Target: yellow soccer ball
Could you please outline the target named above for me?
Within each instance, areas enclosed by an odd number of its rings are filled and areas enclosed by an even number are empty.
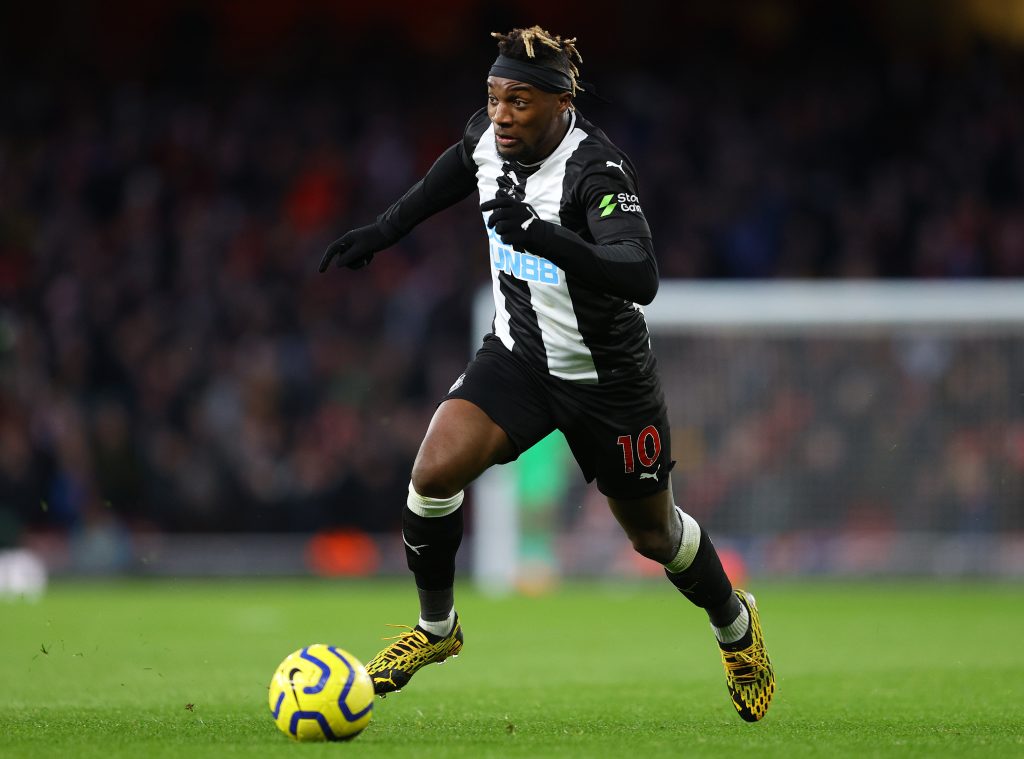
[[[372,682],[363,665],[347,651],[327,644],[314,644],[298,650],[287,656],[274,673],[269,690],[269,705],[272,716],[279,729],[293,739],[301,741],[349,740],[365,729],[372,716],[374,693]]]

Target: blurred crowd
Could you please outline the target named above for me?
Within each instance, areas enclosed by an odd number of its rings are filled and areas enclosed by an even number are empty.
[[[823,535],[944,532],[961,535],[1024,531],[1024,397],[1024,338],[1009,334],[912,332],[905,329],[893,337],[867,335],[659,338],[662,368],[673,379],[668,388],[676,471],[676,499],[711,528],[728,535],[808,533]]]
[[[3,149],[4,218],[0,478],[5,504],[30,523],[77,527],[84,520],[113,520],[173,529],[308,529],[338,521],[377,527],[392,523],[404,496],[407,473],[434,402],[460,372],[468,352],[468,304],[485,262],[473,264],[473,227],[453,217],[382,256],[368,271],[316,273],[325,243],[351,225],[369,222],[425,168],[397,115],[374,111],[347,136],[340,107],[307,97],[288,104],[263,92],[246,92],[220,104],[118,91],[108,100],[39,103],[51,121],[37,139],[8,140]]]
[[[369,222],[422,174],[483,102],[483,71],[450,70],[442,61],[413,73],[382,42],[370,76],[360,69],[345,80],[294,85],[250,77],[202,82],[45,82],[5,77],[0,134],[0,543],[14,543],[25,530],[76,530],[88,525],[167,530],[306,530],[339,524],[377,530],[397,528],[412,460],[435,404],[462,370],[470,352],[470,306],[475,290],[488,281],[486,246],[474,199],[428,223],[361,271],[315,271],[323,247],[348,228]],[[598,69],[601,100],[581,99],[579,107],[633,158],[663,277],[709,278],[834,277],[1024,277],[1024,108],[1021,55],[980,47],[955,61],[823,56],[773,67],[749,67],[720,55],[646,69],[608,61]],[[872,432],[837,442],[834,424],[821,423],[805,463],[822,474],[822,514],[828,511],[829,468],[837,457],[901,478],[901,468],[871,461]],[[770,396],[731,410],[718,431],[743,460],[745,434],[763,413],[799,416],[801,404],[781,382]],[[906,388],[883,362],[859,367],[849,383],[870,382],[898,394]],[[902,433],[901,440],[930,439],[929,411],[949,398],[934,393]],[[973,448],[967,422],[945,452],[953,478]],[[955,384],[972,363],[952,362],[940,383]],[[879,424],[895,424],[886,407],[864,412]],[[957,507],[944,506],[943,527],[958,527]],[[753,475],[737,489],[765,486]]]

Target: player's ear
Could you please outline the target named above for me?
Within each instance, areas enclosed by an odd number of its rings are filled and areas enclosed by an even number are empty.
[[[560,115],[564,113],[572,107],[572,97],[571,93],[565,92],[558,95],[558,114]]]

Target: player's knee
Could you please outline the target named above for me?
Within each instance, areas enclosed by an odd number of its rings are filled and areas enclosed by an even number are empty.
[[[628,533],[635,551],[644,557],[663,564],[671,560],[674,554],[675,550],[671,543],[671,537],[667,532],[654,530],[645,530]]]
[[[416,492],[425,497],[439,499],[451,498],[464,489],[464,485],[458,476],[451,468],[424,461],[418,457],[413,467],[411,479],[412,485]]]

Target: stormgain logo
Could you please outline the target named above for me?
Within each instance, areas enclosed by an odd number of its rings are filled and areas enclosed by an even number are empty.
[[[624,193],[604,195],[598,207],[602,212],[600,217],[604,218],[610,215],[618,208],[623,212],[629,212],[642,213],[642,209],[636,195]]]
[[[560,275],[558,269],[550,260],[527,253],[515,250],[501,242],[493,230],[489,230],[488,235],[491,260],[492,265],[497,271],[506,273],[521,280],[548,285],[560,285]]]

